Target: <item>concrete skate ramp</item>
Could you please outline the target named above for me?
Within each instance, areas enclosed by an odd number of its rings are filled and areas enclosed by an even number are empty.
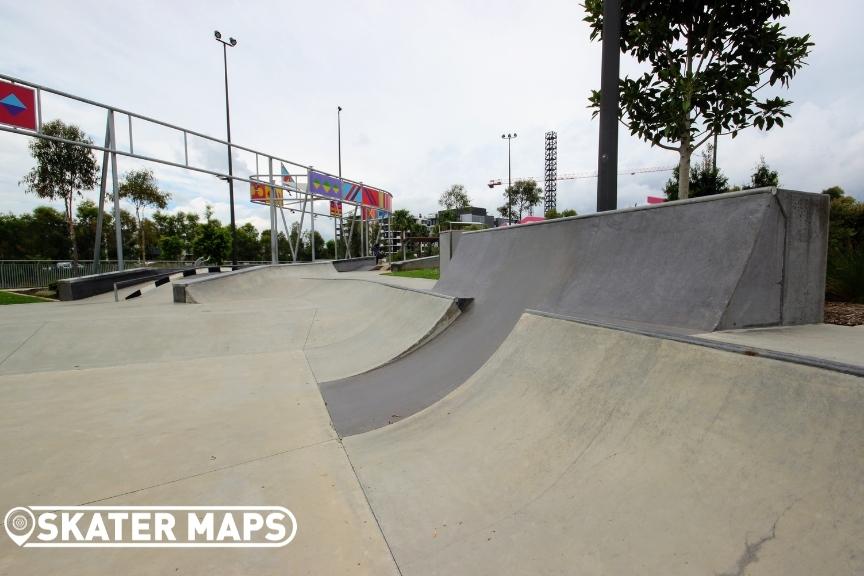
[[[499,229],[465,233],[435,292],[475,299],[445,334],[402,360],[360,376],[320,385],[337,431],[343,436],[364,432],[406,417],[443,397],[475,372],[497,348],[526,308],[601,321],[652,325],[685,332],[707,332],[719,329],[821,321],[824,289],[828,199],[822,195],[766,189]]]
[[[207,304],[229,303],[233,306],[254,308],[256,313],[267,314],[271,311],[291,309],[313,309],[314,313],[303,343],[303,349],[316,379],[322,381],[339,379],[363,373],[385,364],[432,339],[449,325],[460,313],[459,302],[457,298],[352,278],[341,278],[329,263],[310,265],[264,266],[223,274],[218,277],[183,282],[186,301]]]
[[[526,313],[496,353],[469,381],[432,407],[394,425],[343,440],[346,448],[402,574],[525,574],[757,575],[864,574],[864,380],[856,376]]]

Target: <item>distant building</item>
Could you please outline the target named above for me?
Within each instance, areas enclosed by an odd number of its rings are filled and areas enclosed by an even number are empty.
[[[468,224],[480,224],[489,227],[495,227],[497,219],[493,216],[488,214],[485,208],[469,206],[458,210],[456,220]],[[436,223],[441,220],[442,214],[446,211],[439,211],[436,217]]]

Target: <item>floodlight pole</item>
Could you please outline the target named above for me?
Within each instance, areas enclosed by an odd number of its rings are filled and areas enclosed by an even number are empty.
[[[342,193],[342,177],[341,154],[341,115],[342,107],[337,105],[337,135],[338,157],[338,174],[340,182],[340,197]],[[338,248],[339,242],[337,224],[337,218],[334,216],[334,259],[338,259]],[[340,203],[340,214],[338,219],[341,224],[341,201]]]
[[[237,41],[232,37],[227,41],[223,40],[219,31],[214,31],[215,39],[223,45],[223,57],[226,107],[226,117],[228,152],[228,174],[230,213],[230,224],[232,239],[232,265],[236,266],[238,262],[238,246],[235,216],[233,176],[233,168],[230,123],[230,112],[228,82],[227,65],[227,46],[236,47]]]
[[[512,181],[511,158],[511,140],[517,137],[517,133],[502,134],[502,139],[506,139],[508,143],[508,224],[512,224]]]
[[[615,210],[617,206],[618,124],[619,96],[620,48],[619,44],[620,34],[620,0],[604,0],[603,5],[602,55],[599,139],[597,196],[597,212]]]

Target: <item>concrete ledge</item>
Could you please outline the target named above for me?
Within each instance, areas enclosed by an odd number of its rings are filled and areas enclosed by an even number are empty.
[[[419,258],[395,262],[391,263],[391,270],[396,271],[402,271],[424,269],[438,269],[440,264],[440,260],[438,255]]]
[[[61,280],[57,281],[59,300],[66,301],[77,300],[113,291],[114,283],[150,276],[162,272],[169,274],[177,271],[173,269],[160,269],[149,267],[128,270],[102,273]]]
[[[338,260],[333,260],[332,263],[333,267],[339,272],[344,272],[362,270],[371,270],[375,265],[375,257],[361,257],[359,258],[344,259]]]

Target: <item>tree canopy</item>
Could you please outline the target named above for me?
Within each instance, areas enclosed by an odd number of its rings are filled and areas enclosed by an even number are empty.
[[[470,206],[470,199],[463,185],[459,184],[454,184],[442,193],[439,199],[439,204],[446,210],[459,210]]]
[[[542,191],[535,181],[530,180],[518,180],[504,191],[505,204],[497,209],[502,217],[511,220],[519,221],[523,217],[523,213],[531,211],[536,204],[540,203],[542,196]]]
[[[639,76],[620,78],[620,119],[633,134],[653,145],[679,153],[679,173],[689,174],[691,154],[716,134],[737,136],[738,132],[751,126],[764,130],[782,126],[791,102],[779,96],[760,94],[765,87],[788,88],[790,81],[804,64],[813,44],[809,35],[789,36],[779,21],[790,14],[789,0],[739,0],[723,1],[701,0],[621,0],[621,50],[649,68]],[[603,22],[602,0],[584,0],[591,40],[601,37]],[[689,179],[680,179],[678,198],[689,198]],[[601,93],[593,90],[588,105],[598,114]]]
[[[754,172],[751,177],[751,184],[752,188],[771,187],[779,187],[779,179],[778,172],[770,169],[765,160],[764,156],[761,156],[759,161],[755,167]]]
[[[72,257],[76,264],[79,258],[74,225],[74,196],[82,196],[82,191],[94,188],[98,183],[98,164],[90,149],[83,146],[51,140],[36,138],[29,143],[30,152],[37,165],[22,179],[26,191],[48,200],[63,199],[65,208],[65,216],[72,252]],[[80,128],[57,119],[43,124],[42,131],[44,135],[92,145],[92,141]]]
[[[152,171],[147,169],[131,170],[125,174],[123,180],[118,189],[120,198],[130,202],[134,207],[140,235],[140,254],[142,259],[146,259],[145,229],[141,222],[144,208],[152,206],[162,209],[166,209],[168,201],[171,197],[170,193],[161,191],[156,182]]]

